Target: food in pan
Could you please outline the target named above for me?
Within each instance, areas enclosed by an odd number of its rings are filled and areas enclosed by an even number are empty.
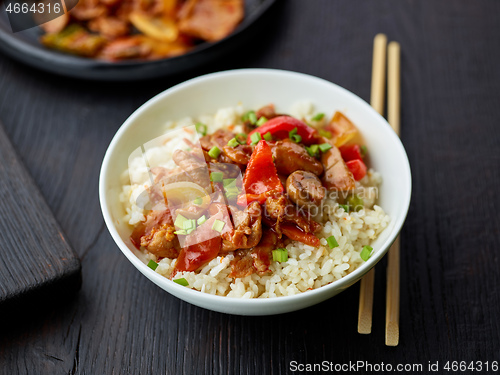
[[[356,127],[344,114],[336,111],[331,118],[314,112],[311,104],[297,103],[289,115],[277,113],[272,104],[255,111],[244,111],[242,107],[219,109],[214,116],[207,115],[194,119],[188,118],[167,124],[167,129],[177,129],[145,145],[129,158],[129,168],[123,174],[121,199],[126,211],[125,219],[131,228],[130,240],[145,257],[149,266],[159,273],[184,286],[208,293],[231,297],[260,298],[293,295],[328,284],[350,273],[370,257],[374,249],[369,245],[387,226],[390,219],[376,203],[381,176],[367,166],[367,152]]]
[[[201,42],[215,42],[224,38],[231,34],[244,17],[244,0],[79,0],[78,4],[68,12],[57,18],[41,25],[46,34],[41,37],[41,43],[50,48],[82,56],[115,61],[135,59],[152,60],[180,55],[185,53]]]

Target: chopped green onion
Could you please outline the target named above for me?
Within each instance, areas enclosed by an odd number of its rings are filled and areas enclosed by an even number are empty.
[[[295,128],[290,131],[289,132],[289,138],[292,138],[292,136],[297,134],[298,129],[296,128]]]
[[[357,212],[364,208],[364,202],[362,198],[361,199],[358,195],[354,195],[348,198],[348,203],[350,207],[353,211]]]
[[[319,130],[319,135],[325,137],[329,139],[332,138],[332,133],[329,131],[322,129]]]
[[[208,153],[209,156],[214,159],[217,159],[221,152],[221,151],[217,146],[213,146]]]
[[[180,278],[178,279],[174,279],[173,281],[178,284],[182,286],[187,286],[189,285],[188,281],[184,278]]]
[[[256,124],[258,126],[260,126],[267,122],[269,120],[266,117],[262,116],[258,119],[258,120]]]
[[[339,245],[337,241],[333,235],[326,239],[329,247],[332,249],[339,246]]]
[[[272,253],[273,257],[273,261],[282,262],[287,262],[288,260],[288,250],[285,248],[278,248],[280,249],[273,250]]]
[[[196,227],[196,221],[193,219],[189,219],[185,221],[184,221],[182,230],[183,229],[186,230],[195,229]]]
[[[200,197],[199,197],[195,199],[194,202],[196,205],[201,205],[203,203],[203,199]]]
[[[151,260],[150,260],[147,265],[150,269],[151,268],[154,272],[158,266],[158,265],[155,261]]]
[[[293,134],[290,138],[293,142],[297,143],[301,142],[302,138],[301,136],[297,134]]]
[[[179,214],[179,216],[178,214],[174,223],[175,226],[179,228],[183,229],[184,223],[184,222],[188,220],[188,219],[183,216]]]
[[[207,125],[206,125],[202,123],[198,122],[195,126],[198,133],[202,134],[203,136],[207,134]]]
[[[246,121],[250,119],[249,118],[250,113],[253,113],[251,112],[256,113],[252,110],[247,112],[242,116],[242,121]]]
[[[235,178],[232,178],[228,179],[224,179],[223,181],[223,185],[224,187],[228,187],[234,183],[235,183],[236,179]]]
[[[269,132],[268,132],[264,134],[264,139],[267,141],[272,141],[272,134]]]
[[[239,145],[239,142],[235,139],[237,138],[232,138],[227,144],[228,146],[233,148]]]
[[[174,234],[181,235],[187,235],[187,231],[183,229],[179,230],[178,230],[174,232]]]
[[[360,254],[361,259],[365,261],[367,261],[370,257],[373,250],[374,249],[370,246],[364,246]]]
[[[257,117],[254,111],[251,111],[248,115],[248,119],[250,122],[250,123],[255,125],[257,122]]]
[[[332,147],[332,145],[328,143],[322,143],[324,144],[319,145],[319,149],[323,152],[325,152],[331,149]]]
[[[241,144],[246,144],[247,142],[247,134],[243,133],[238,133],[237,135],[236,133],[235,139]]]
[[[319,121],[323,119],[324,115],[324,113],[319,113],[317,114],[313,117],[312,118],[313,121]]]
[[[224,176],[223,172],[212,172],[210,175],[210,177],[211,181],[216,182],[223,182],[223,178]]]
[[[350,209],[349,205],[345,205],[339,204],[339,206],[343,208],[345,212],[349,213],[349,207]]]
[[[225,222],[221,221],[217,219],[216,219],[213,224],[212,226],[212,230],[214,230],[220,233],[221,233],[225,225]]]
[[[319,145],[315,144],[314,144],[309,147],[306,147],[306,149],[309,155],[313,157],[319,156],[318,155],[319,149]]]
[[[262,140],[261,134],[258,132],[256,132],[252,134],[250,138],[251,139],[251,143],[252,145],[256,144],[261,140]]]
[[[362,145],[361,147],[360,145],[361,155],[363,158],[367,153],[367,147],[365,145]]]
[[[196,231],[196,228],[193,228],[186,231],[186,233],[187,235],[191,234],[195,229]]]
[[[207,221],[206,216],[204,215],[202,216],[201,217],[197,219],[197,223],[198,225],[202,225],[203,223]]]

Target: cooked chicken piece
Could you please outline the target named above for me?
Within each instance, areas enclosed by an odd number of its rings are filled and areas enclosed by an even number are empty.
[[[149,46],[143,43],[143,39],[141,35],[137,35],[133,36],[120,38],[110,42],[104,46],[99,55],[103,59],[114,61],[125,59],[136,58],[146,58],[151,54],[152,50]]]
[[[286,189],[289,199],[299,206],[303,206],[307,207],[311,205],[320,205],[325,195],[325,190],[319,178],[314,174],[310,172],[298,170],[289,175],[286,181]]]
[[[176,165],[182,168],[182,169],[192,180],[195,183],[206,189],[207,191],[211,191],[210,186],[210,179],[207,165],[203,157],[204,156],[199,157],[194,155],[191,153],[178,149],[174,151],[174,152],[172,157]],[[200,155],[202,155],[200,150]]]
[[[332,148],[322,154],[321,159],[325,172],[322,178],[323,185],[329,190],[334,190],[347,191],[355,188],[355,182],[354,177],[345,163],[338,148],[333,145],[327,138],[322,137],[322,143],[331,143]]]
[[[265,230],[258,245],[251,249],[245,250],[240,250],[235,253],[235,257],[231,262],[231,272],[228,277],[238,278],[248,276],[256,272],[260,275],[263,275],[269,272],[269,267],[272,257],[272,251],[279,247],[278,242],[279,242],[278,237],[275,233],[269,230]]]
[[[85,21],[104,16],[107,14],[108,10],[106,6],[102,4],[99,0],[79,0],[78,4],[69,12],[71,16],[79,21]]]
[[[321,226],[313,220],[308,218],[308,212],[303,210],[298,212],[295,206],[288,200],[284,194],[280,193],[276,193],[268,197],[265,202],[265,214],[272,222],[272,224],[277,234],[281,237],[281,223],[286,222],[293,223],[306,232],[313,233],[319,230]]]
[[[233,162],[239,164],[244,165],[248,164],[253,150],[251,146],[247,145],[239,145],[235,147],[226,146],[223,147],[222,152]]]
[[[262,236],[261,213],[259,202],[253,202],[242,211],[235,207],[230,207],[230,209],[234,225],[234,229],[232,231],[224,233],[222,236],[223,241],[222,246],[222,251],[233,251],[239,249],[246,249],[256,246],[259,242]]]
[[[275,108],[273,104],[270,104],[261,108],[256,112],[256,116],[258,119],[262,117],[264,117],[269,120],[270,119],[277,116],[276,111],[275,113]]]
[[[128,23],[116,17],[108,16],[104,16],[102,17],[96,18],[89,21],[88,26],[90,30],[101,34],[106,37],[114,39],[115,38],[127,35],[130,30]]]
[[[244,15],[244,7],[243,0],[187,0],[179,13],[179,28],[182,33],[211,42],[217,41],[224,38],[230,34],[242,20]]]
[[[297,170],[309,171],[319,176],[323,173],[323,167],[319,161],[309,155],[303,146],[293,142],[286,138],[285,140],[276,142],[276,143],[272,149],[275,163],[278,173],[288,175]]]
[[[217,129],[214,133],[207,135],[203,136],[200,140],[201,147],[208,152],[212,147],[217,146],[221,150],[226,146],[229,141],[235,136],[233,132],[223,129]]]
[[[154,210],[149,213],[146,218],[146,221],[141,223],[136,226],[130,238],[132,243],[138,248],[143,247],[153,254],[162,258],[166,257],[171,258],[175,258],[178,256],[180,248],[179,243],[174,233],[175,229],[171,215],[168,209],[162,210]]]

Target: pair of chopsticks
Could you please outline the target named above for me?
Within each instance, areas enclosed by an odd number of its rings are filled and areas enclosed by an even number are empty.
[[[387,109],[387,118],[389,123],[399,136],[400,130],[400,44],[394,41],[387,44],[387,37],[383,34],[377,34],[374,39],[371,96],[371,105],[379,114],[384,115],[386,64],[387,55],[387,96],[388,100]],[[399,317],[400,275],[399,271],[400,257],[400,241],[398,236],[388,253],[386,301],[386,326],[385,343],[389,346],[397,346],[399,342]],[[373,299],[375,267],[361,279],[360,291],[358,325],[358,332],[364,334],[371,334],[372,321]]]

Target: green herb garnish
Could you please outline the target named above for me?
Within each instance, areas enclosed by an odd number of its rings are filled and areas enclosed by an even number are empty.
[[[269,120],[266,117],[262,116],[258,119],[258,120],[256,124],[257,126],[261,126]]]
[[[339,246],[339,245],[334,236],[332,235],[326,239],[329,247],[332,249]]]
[[[302,138],[301,136],[297,134],[293,134],[290,138],[293,142],[297,143],[301,142]]]
[[[212,182],[223,182],[223,178],[224,176],[223,172],[213,172],[210,174],[210,178]]]
[[[151,260],[150,260],[147,265],[150,268],[154,271],[157,269],[158,265],[155,261]]]
[[[185,278],[180,278],[178,279],[174,279],[173,281],[178,284],[182,286],[188,286],[189,284]]]
[[[278,248],[280,249],[273,250],[272,253],[273,257],[273,261],[282,262],[287,262],[288,260],[288,250],[285,248]]]
[[[339,204],[339,206],[343,208],[345,212],[349,213],[349,207],[350,209],[349,205],[345,205]]]
[[[319,145],[319,149],[323,152],[325,152],[331,149],[332,147],[332,145],[328,143],[322,143],[324,144]]]
[[[306,149],[308,153],[311,157],[315,157],[318,156],[319,150],[319,145],[315,144],[308,147],[306,147]]]
[[[213,224],[212,226],[212,230],[214,230],[220,233],[221,233],[225,225],[225,222],[221,221],[217,219],[216,219]]]
[[[179,216],[178,214],[174,223],[175,226],[183,230],[184,222],[188,220],[188,219],[183,216],[179,214]]]
[[[372,253],[373,249],[371,246],[364,246],[360,254],[361,259],[365,261],[367,261],[370,257]]]
[[[348,203],[350,207],[353,211],[357,212],[364,208],[364,202],[362,198],[361,198],[357,195],[353,195],[348,198]]]
[[[263,138],[267,141],[272,141],[272,134],[270,132],[266,132],[268,133],[265,133]]]
[[[259,132],[255,132],[250,136],[251,142],[252,145],[257,144],[262,138],[261,134]]]
[[[197,122],[195,126],[198,133],[199,133],[204,136],[207,134],[207,125],[204,124],[200,122]]]
[[[201,217],[197,219],[197,222],[198,226],[202,225],[203,223],[207,221],[206,216],[204,215],[202,216]]]
[[[208,153],[209,156],[214,159],[217,159],[221,152],[221,151],[217,146],[213,146]]]
[[[235,139],[237,138],[232,138],[227,144],[228,146],[233,148],[239,145],[240,143]]]
[[[313,121],[319,121],[323,119],[324,115],[324,113],[319,113],[317,114],[313,117],[312,118]]]
[[[363,146],[360,146],[361,156],[364,157],[367,153],[367,147],[365,145],[361,145]]]
[[[330,139],[332,138],[332,133],[329,131],[322,129],[321,129],[317,132],[319,132],[319,135],[327,138]]]

